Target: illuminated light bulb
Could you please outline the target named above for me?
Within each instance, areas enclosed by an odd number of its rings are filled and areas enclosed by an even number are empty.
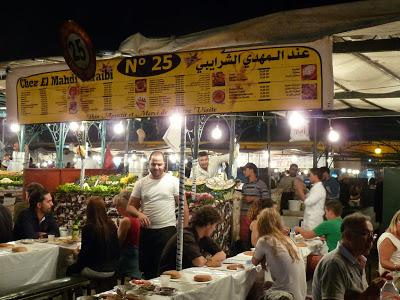
[[[222,137],[222,132],[220,128],[219,129],[219,125],[218,125],[212,130],[211,135],[213,139],[218,140]]]
[[[289,120],[288,120],[290,127],[294,129],[298,129],[304,126],[306,122],[305,118],[303,116],[300,112],[294,111],[289,114]]]
[[[20,125],[18,123],[14,123],[10,125],[10,130],[15,133],[19,132],[20,130]]]
[[[328,135],[328,140],[331,142],[337,142],[339,140],[340,136],[338,132],[331,128],[330,129]]]
[[[79,124],[76,122],[71,122],[69,125],[70,130],[75,131],[77,131],[79,127]]]
[[[124,127],[122,123],[123,122],[118,122],[120,123],[115,124],[113,129],[116,134],[122,134],[124,131]]]

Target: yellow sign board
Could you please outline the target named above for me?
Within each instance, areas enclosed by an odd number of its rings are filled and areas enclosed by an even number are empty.
[[[92,80],[83,82],[69,70],[46,71],[16,78],[17,117],[20,124],[61,122],[76,120],[95,120],[160,116],[168,115],[173,111],[179,111],[185,114],[200,114],[307,109],[321,109],[324,96],[324,71],[331,77],[332,70],[323,70],[323,59],[332,60],[330,51],[321,51],[309,45],[296,46],[209,50],[111,59],[97,61],[96,74]]]

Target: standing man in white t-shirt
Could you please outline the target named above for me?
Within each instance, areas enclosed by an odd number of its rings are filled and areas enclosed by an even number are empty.
[[[127,211],[137,217],[142,227],[140,232],[139,251],[139,265],[145,279],[150,279],[158,276],[158,267],[161,254],[167,242],[176,232],[176,225],[175,204],[178,203],[179,189],[179,183],[178,179],[169,174],[164,172],[165,166],[163,153],[159,151],[155,151],[150,156],[149,160],[150,170],[150,174],[142,178],[136,183],[131,195]],[[187,203],[185,200],[184,213],[184,226],[188,226],[189,213]]]

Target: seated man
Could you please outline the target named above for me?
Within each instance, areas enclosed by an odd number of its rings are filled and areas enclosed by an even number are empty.
[[[210,238],[214,231],[217,224],[221,221],[221,217],[216,209],[210,206],[203,206],[197,210],[192,219],[190,227],[184,229],[183,236],[183,257],[182,268],[199,267],[214,263],[221,263],[226,257],[226,255],[214,241]],[[175,270],[176,266],[177,237],[176,233],[168,242],[163,251],[160,262],[160,271],[161,273],[168,270]]]
[[[14,240],[29,238],[33,238],[36,239],[40,237],[44,237],[49,234],[59,237],[60,235],[59,229],[54,218],[51,213],[51,211],[53,204],[51,195],[46,189],[38,189],[30,194],[29,201],[30,207],[22,211],[19,215],[14,227]]]
[[[325,215],[327,220],[324,221],[312,230],[307,230],[298,226],[294,227],[295,232],[301,234],[305,239],[309,239],[313,238],[317,236],[321,237],[325,237],[327,244],[329,252],[336,249],[337,244],[341,238],[341,232],[340,230],[342,222],[341,213],[342,215],[342,206],[340,202],[336,200],[328,200],[325,204]]]
[[[15,203],[14,208],[14,224],[18,218],[19,214],[24,210],[28,208],[29,208],[29,197],[32,192],[36,190],[43,189],[44,189],[43,185],[39,183],[35,182],[31,182],[26,188],[25,195],[25,199],[21,202],[19,202]]]
[[[383,285],[385,281],[383,277],[374,278],[368,287],[365,275],[366,255],[368,255],[372,247],[374,239],[374,235],[372,225],[366,216],[359,213],[355,213],[345,217],[341,227],[342,238],[341,243],[337,248],[324,256],[317,266],[313,277],[312,290],[314,300],[327,299],[376,299],[379,297],[380,289]]]

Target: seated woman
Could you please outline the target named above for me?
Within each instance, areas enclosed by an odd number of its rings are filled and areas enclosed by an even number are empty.
[[[141,274],[139,270],[139,254],[138,250],[140,230],[140,224],[137,218],[127,214],[126,209],[131,193],[127,191],[122,191],[121,193],[114,197],[113,201],[118,213],[124,218],[119,222],[118,233],[118,237],[121,250],[121,254],[118,265],[117,270],[118,275],[126,276],[139,279],[141,278]]]
[[[258,240],[252,262],[255,266],[260,264],[264,269],[268,267],[273,281],[272,285],[266,292],[265,299],[272,299],[278,295],[286,295],[286,299],[305,299],[307,290],[304,262],[298,249],[291,239],[282,232],[283,228],[280,216],[275,208],[266,208],[258,215],[257,227],[260,237]]]
[[[199,267],[207,265],[221,264],[226,257],[226,254],[220,248],[211,238],[216,226],[221,220],[221,218],[217,210],[211,206],[204,206],[196,210],[195,215],[192,217],[191,226],[187,228],[184,228],[183,237],[183,255],[182,268]],[[170,270],[175,270],[176,266],[176,253],[177,235],[175,234],[168,242],[163,251],[160,262],[160,271],[162,272]]]
[[[120,253],[119,244],[116,225],[107,217],[104,200],[99,197],[89,197],[87,207],[87,219],[86,223],[82,229],[82,237],[81,250],[74,253],[78,255],[76,263],[70,266],[67,270],[67,276],[75,274],[79,274],[86,277],[93,278],[105,278],[112,277],[115,273]]]
[[[386,271],[400,271],[400,209],[394,215],[387,230],[380,236],[377,243],[377,247],[379,256],[379,273],[382,274]],[[396,288],[400,288],[400,281],[398,277],[395,281]]]
[[[0,243],[5,243],[11,241],[13,237],[13,233],[12,231],[13,227],[12,218],[10,211],[6,207],[1,204],[0,205]]]
[[[269,208],[273,207],[273,208],[277,209],[277,205],[270,199],[261,199],[252,205],[249,210],[248,215],[250,222],[249,230],[250,232],[251,244],[254,248],[256,244],[259,236],[257,228],[257,218],[260,212],[265,208]],[[285,228],[284,231],[285,232],[287,231],[287,235],[289,231]]]

